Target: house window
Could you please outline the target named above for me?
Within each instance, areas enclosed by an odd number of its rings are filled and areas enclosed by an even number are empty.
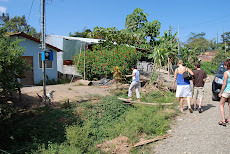
[[[45,64],[46,68],[53,68],[53,61],[45,61]],[[42,68],[42,62],[41,53],[39,53],[39,68]]]

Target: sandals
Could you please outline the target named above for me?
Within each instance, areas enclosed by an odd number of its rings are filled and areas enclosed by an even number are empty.
[[[226,122],[225,121],[222,121],[218,122],[219,125],[226,126]]]
[[[225,121],[226,123],[230,124],[230,120],[229,119]]]
[[[193,112],[192,108],[189,108],[189,112],[192,113],[193,113]]]

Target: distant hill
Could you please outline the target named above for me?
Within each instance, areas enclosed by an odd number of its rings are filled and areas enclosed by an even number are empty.
[[[203,62],[209,61],[209,62],[214,58],[215,58],[216,53],[220,51],[217,49],[216,50],[204,52],[200,54],[198,58]]]

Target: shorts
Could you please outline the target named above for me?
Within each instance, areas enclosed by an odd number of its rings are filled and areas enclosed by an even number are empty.
[[[202,98],[204,97],[204,87],[194,87],[193,92],[193,99]]]
[[[227,92],[223,92],[222,97],[227,98],[229,98],[230,96],[230,91],[225,91]]]
[[[191,86],[189,85],[177,85],[176,93],[176,97],[192,97]]]

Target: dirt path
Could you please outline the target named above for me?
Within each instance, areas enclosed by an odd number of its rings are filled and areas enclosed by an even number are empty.
[[[72,84],[68,84],[50,85],[46,86],[46,93],[47,93],[51,90],[55,90],[54,94],[53,95],[53,99],[52,101],[53,103],[58,102],[60,103],[65,101],[68,99],[71,101],[80,101],[88,99],[90,97],[101,96],[105,96],[109,94],[108,92],[108,88],[104,88],[99,86],[80,86],[76,83],[70,83]],[[23,97],[23,101],[25,104],[34,102],[36,104],[40,103],[39,102],[39,98],[37,95],[38,93],[41,97],[43,94],[43,86],[36,86],[32,87],[23,87],[22,90]]]
[[[203,153],[212,154],[226,154],[230,153],[230,125],[227,125],[227,127],[220,126],[216,123],[221,120],[219,108],[219,101],[211,101],[211,82],[207,82],[205,86],[205,96],[203,106],[204,112],[199,114],[197,111],[190,113],[186,109],[185,113],[176,118],[176,120],[172,127],[172,128],[169,132],[173,136],[161,141],[160,141],[154,145],[155,153],[164,154],[180,154],[184,153],[193,154]],[[226,102],[225,107],[226,115],[229,114]]]

